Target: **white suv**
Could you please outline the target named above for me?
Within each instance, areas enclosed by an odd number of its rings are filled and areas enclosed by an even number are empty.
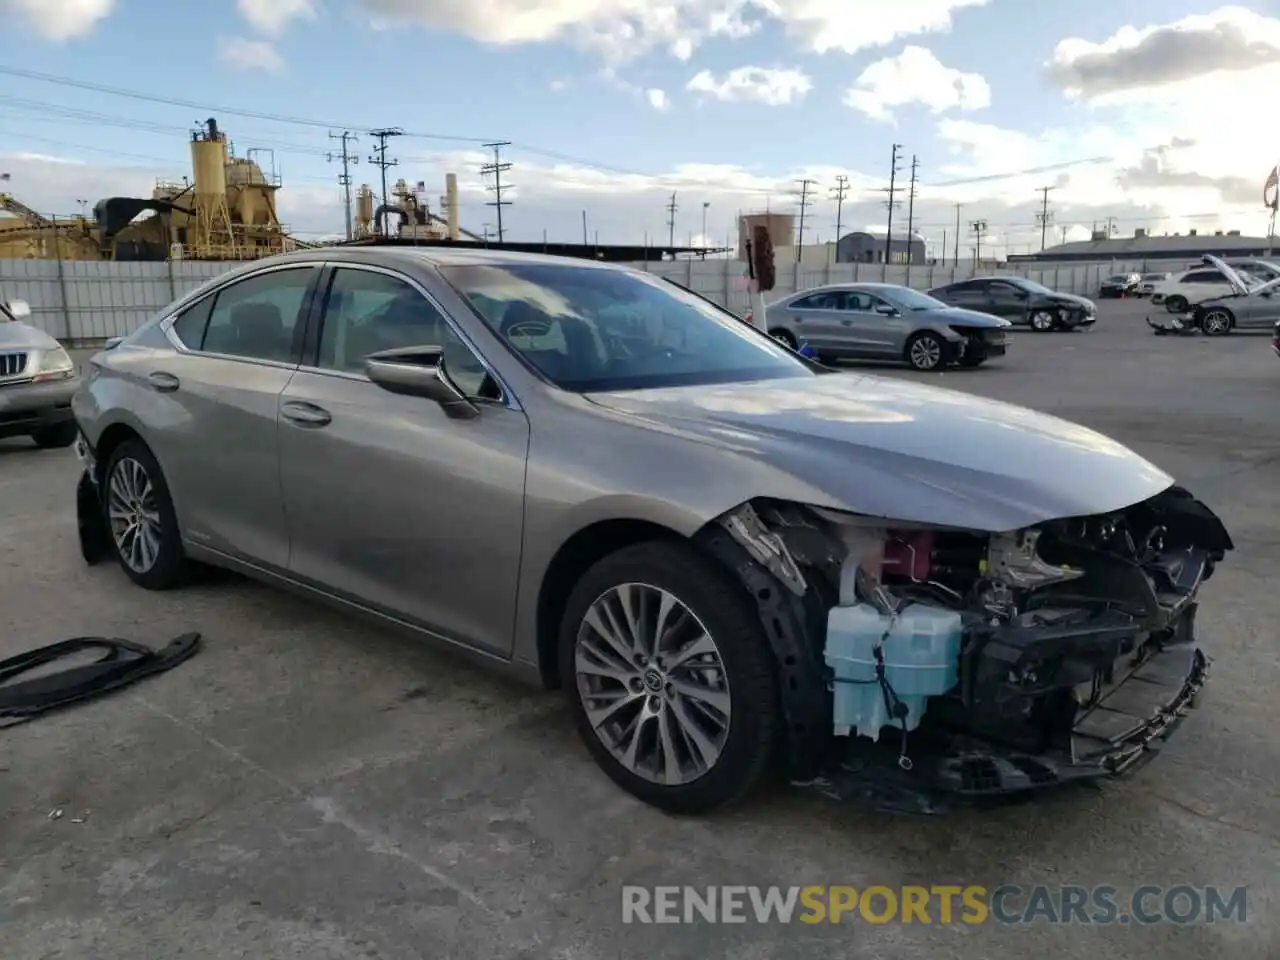
[[[1182,313],[1192,306],[1208,299],[1229,295],[1235,292],[1235,288],[1220,269],[1208,265],[1173,274],[1165,279],[1152,284],[1151,299],[1153,304],[1164,303],[1170,313]]]

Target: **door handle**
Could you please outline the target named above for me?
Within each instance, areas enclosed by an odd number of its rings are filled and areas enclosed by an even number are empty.
[[[313,404],[301,402],[287,402],[281,408],[281,415],[286,419],[300,426],[309,427],[322,427],[328,425],[332,419],[331,414],[322,408]]]
[[[169,373],[157,371],[148,375],[147,380],[151,388],[159,392],[175,392],[179,387],[180,383],[177,377]]]

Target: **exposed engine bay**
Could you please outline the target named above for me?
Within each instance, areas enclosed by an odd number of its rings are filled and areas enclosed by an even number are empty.
[[[785,503],[758,501],[741,506],[708,527],[708,544],[736,569],[756,597],[783,673],[783,709],[790,725],[793,778],[832,786],[832,769],[872,771],[871,756],[890,758],[885,771],[954,794],[983,795],[1120,773],[1148,758],[1189,709],[1205,679],[1208,661],[1195,644],[1196,592],[1234,544],[1218,517],[1176,485],[1145,501],[1107,515],[1051,520],[1027,529],[998,534],[903,524]]]

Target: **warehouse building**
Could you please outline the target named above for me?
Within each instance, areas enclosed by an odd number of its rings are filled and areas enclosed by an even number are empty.
[[[1193,229],[1186,234],[1152,235],[1140,228],[1130,237],[1108,237],[1099,230],[1091,240],[1071,242],[1050,247],[1041,252],[1027,255],[1010,255],[1009,262],[1069,262],[1148,261],[1195,259],[1207,254],[1223,257],[1271,257],[1277,245],[1275,238],[1242,236],[1239,230],[1200,233]]]

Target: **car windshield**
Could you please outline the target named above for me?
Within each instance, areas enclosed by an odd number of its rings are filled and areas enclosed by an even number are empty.
[[[812,376],[817,374],[793,353],[717,307],[659,279],[627,271],[582,266],[539,264],[491,264],[439,268],[444,279],[464,296],[480,317],[520,356],[554,385],[578,393]]]
[[[1124,283],[1128,282],[1130,278],[1128,275],[1115,275],[1108,278],[1109,282],[1113,282]]]
[[[885,289],[885,297],[891,300],[901,308],[912,311],[923,311],[947,308],[947,304],[926,294],[907,287],[898,286]]]

